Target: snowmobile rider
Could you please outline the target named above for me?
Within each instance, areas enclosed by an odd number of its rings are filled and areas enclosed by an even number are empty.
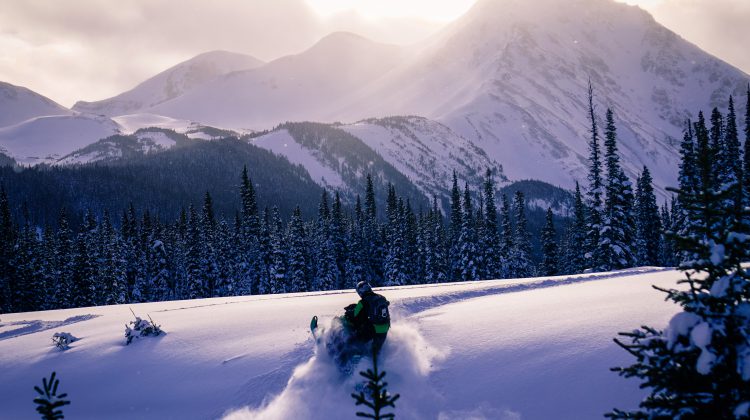
[[[385,341],[390,325],[390,315],[388,309],[389,303],[387,299],[381,295],[374,292],[369,283],[365,281],[361,281],[356,285],[356,290],[360,298],[358,303],[347,306],[345,314],[345,318],[350,324],[352,328],[353,338],[362,343],[367,343],[372,341],[372,349],[373,353],[378,355]]]

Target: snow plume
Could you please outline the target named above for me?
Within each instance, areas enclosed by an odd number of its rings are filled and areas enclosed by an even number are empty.
[[[224,420],[263,420],[297,418],[313,419],[352,418],[361,407],[356,407],[350,395],[363,378],[357,373],[371,367],[371,358],[363,358],[354,369],[354,373],[349,377],[343,377],[327,352],[325,344],[330,337],[330,321],[316,346],[314,357],[296,368],[283,391],[255,408],[247,407],[227,413]],[[436,409],[438,396],[429,384],[429,375],[440,361],[447,356],[446,352],[432,347],[413,324],[399,320],[391,329],[381,353],[379,368],[387,372],[386,378],[389,392],[401,394],[395,410],[399,418],[424,418],[425,411]]]

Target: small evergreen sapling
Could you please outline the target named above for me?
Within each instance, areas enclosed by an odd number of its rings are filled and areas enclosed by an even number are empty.
[[[67,350],[72,343],[79,340],[78,338],[69,333],[65,332],[58,332],[53,335],[52,340],[54,345],[61,350]]]
[[[49,381],[43,377],[43,388],[34,385],[35,390],[39,395],[33,401],[37,406],[36,410],[41,415],[43,420],[54,420],[63,419],[64,417],[61,407],[72,403],[64,398],[68,397],[66,392],[57,396],[59,381],[56,377],[56,372],[52,372]]]
[[[390,413],[384,414],[381,410],[391,407],[395,408],[395,401],[400,398],[400,394],[392,395],[387,391],[387,387],[388,383],[383,380],[387,372],[381,372],[378,370],[377,357],[377,353],[373,352],[373,368],[359,373],[368,380],[365,386],[365,390],[358,393],[352,393],[351,395],[355,400],[357,406],[364,405],[370,409],[373,413],[360,412],[356,412],[356,416],[365,418],[376,419],[391,419],[395,418],[395,413]]]
[[[130,321],[130,325],[126,325],[125,335],[126,339],[126,345],[129,345],[134,339],[146,336],[158,336],[165,333],[160,326],[153,321],[149,315],[149,320],[144,320],[134,314],[131,308],[131,314],[132,312],[136,320]]]

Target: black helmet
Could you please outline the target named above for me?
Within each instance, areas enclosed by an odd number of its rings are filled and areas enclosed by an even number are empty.
[[[356,290],[359,296],[361,297],[365,294],[369,292],[372,292],[372,289],[370,285],[367,281],[361,281],[356,285]]]

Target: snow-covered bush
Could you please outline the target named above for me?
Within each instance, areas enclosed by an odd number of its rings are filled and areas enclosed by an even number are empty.
[[[165,333],[157,323],[156,325],[149,315],[148,320],[141,319],[133,313],[135,320],[126,324],[125,329],[126,345],[128,345],[135,339],[147,336],[158,336]]]
[[[67,350],[72,343],[79,340],[78,338],[69,333],[65,332],[58,332],[53,334],[52,340],[54,345],[61,350]]]

